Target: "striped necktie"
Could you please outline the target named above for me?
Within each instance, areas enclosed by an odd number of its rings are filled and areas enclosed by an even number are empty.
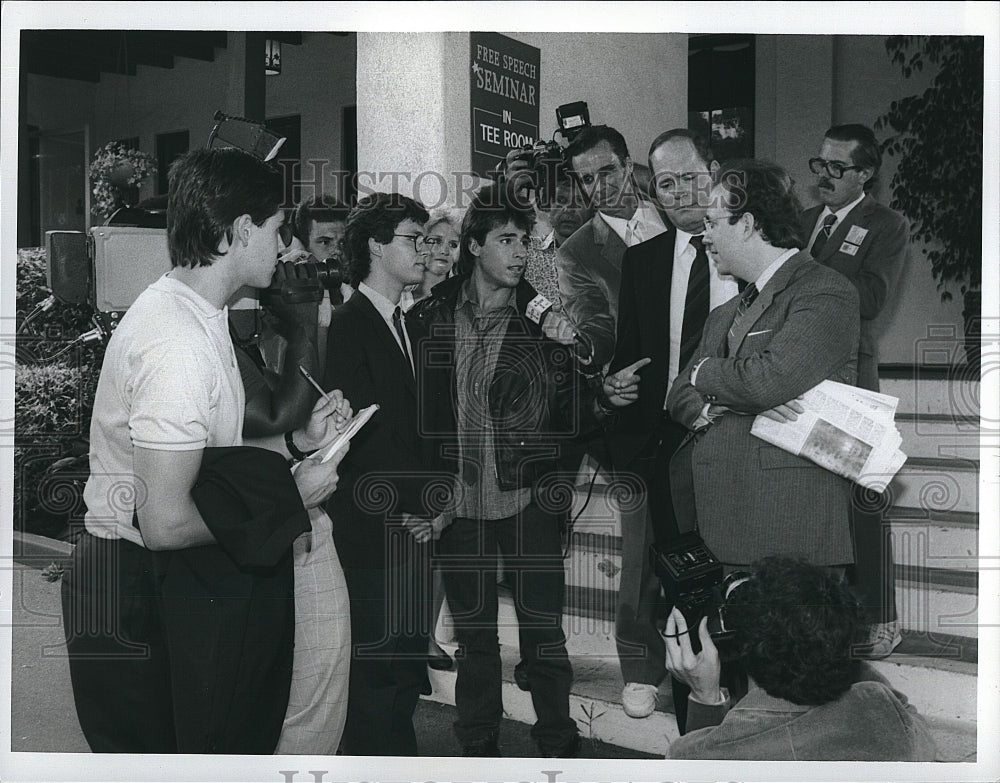
[[[707,254],[703,246],[702,236],[691,236],[690,245],[697,251],[689,273],[684,306],[679,357],[679,371],[686,367],[701,340],[704,325],[710,309],[710,297],[709,264]]]
[[[730,330],[730,337],[735,334],[737,326],[757,297],[758,293],[758,289],[754,283],[750,283],[746,287],[741,295],[733,320]]]
[[[814,259],[818,257],[830,236],[837,221],[836,215],[831,213],[824,218],[821,229],[817,235],[811,248],[810,253]]]

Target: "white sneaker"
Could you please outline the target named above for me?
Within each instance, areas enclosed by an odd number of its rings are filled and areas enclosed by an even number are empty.
[[[657,686],[645,683],[630,682],[626,684],[622,691],[621,700],[626,715],[633,718],[645,718],[653,713],[656,706]]]

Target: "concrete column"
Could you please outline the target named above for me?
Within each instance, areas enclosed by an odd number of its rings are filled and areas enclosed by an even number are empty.
[[[475,187],[469,174],[468,93],[468,35],[461,33],[403,33],[359,32],[357,46],[358,146],[359,194],[375,191],[395,191],[418,198],[428,206],[460,203],[459,190]]]

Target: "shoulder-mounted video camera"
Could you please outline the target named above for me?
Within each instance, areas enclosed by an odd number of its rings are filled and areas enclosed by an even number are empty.
[[[260,290],[259,298],[262,305],[269,306],[281,303],[288,304],[297,304],[322,301],[324,289],[331,292],[341,287],[343,276],[339,263],[335,260],[318,261],[313,255],[309,254],[304,261],[278,263],[270,287]]]

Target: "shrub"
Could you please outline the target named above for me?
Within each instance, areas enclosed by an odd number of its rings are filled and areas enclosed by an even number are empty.
[[[57,301],[48,311],[37,315],[17,336],[15,384],[14,512],[16,529],[51,536],[60,535],[64,530],[68,516],[79,511],[78,493],[67,492],[67,483],[47,481],[47,472],[52,463],[69,455],[85,453],[96,386],[104,351],[103,346],[80,346],[57,361],[46,361],[79,335],[91,329],[92,309],[85,305],[68,305]],[[16,287],[18,330],[22,329],[26,317],[51,294],[45,284],[45,248],[25,248],[18,251]]]

